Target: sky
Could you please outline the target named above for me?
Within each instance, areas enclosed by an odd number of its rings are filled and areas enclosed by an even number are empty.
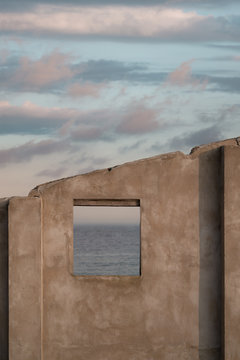
[[[38,1],[0,0],[0,147],[1,197],[17,195],[24,196],[37,184],[160,154],[179,150],[188,153],[193,146],[240,135],[240,2],[231,0],[130,0],[126,1],[110,0],[46,0]]]
[[[74,225],[90,225],[88,224],[103,225],[111,224],[120,225],[136,225],[140,226],[140,207],[113,207],[108,206],[104,207],[100,206],[74,206],[73,221]]]

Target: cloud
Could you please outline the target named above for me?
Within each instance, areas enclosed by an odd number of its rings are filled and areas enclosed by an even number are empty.
[[[65,54],[59,53],[55,51],[53,53],[44,56],[38,60],[32,60],[27,57],[23,57],[19,59],[19,64],[15,71],[12,73],[8,79],[8,87],[22,90],[27,91],[38,91],[44,89],[57,82],[64,80],[71,79],[74,75],[67,62],[69,60],[69,56]]]
[[[0,88],[4,91],[8,90],[22,92],[46,92],[61,93],[65,92],[72,97],[82,97],[86,96],[99,97],[103,89],[109,87],[108,82],[117,81],[145,82],[154,83],[160,83],[167,75],[163,72],[150,72],[148,64],[138,63],[132,63],[110,60],[91,60],[84,62],[72,63],[69,54],[59,53],[55,51],[36,60],[31,59],[27,57],[18,58],[14,57],[7,57],[7,52],[3,51],[2,56],[2,65],[0,60]]]
[[[79,127],[73,130],[70,135],[71,139],[75,141],[91,141],[99,139],[102,135],[104,130],[97,127],[87,127],[79,126]]]
[[[5,64],[7,60],[8,56],[9,58],[10,52],[7,48],[2,48],[0,51],[0,65]]]
[[[143,141],[141,140],[138,141],[133,143],[134,144],[123,146],[122,145],[119,149],[120,152],[127,153],[133,150],[134,150],[138,149],[142,144],[143,146]]]
[[[137,101],[135,103],[131,103],[123,109],[119,108],[114,110],[106,109],[101,109],[87,112],[82,114],[82,119],[73,121],[70,120],[63,125],[59,132],[63,136],[68,137],[75,142],[82,141],[97,141],[95,140],[113,141],[117,134],[128,134],[128,135],[148,133],[157,130],[160,126],[158,121],[160,108],[151,108],[144,104]]]
[[[55,107],[51,108],[39,106],[30,102],[26,102],[20,106],[15,106],[6,101],[2,101],[0,104],[0,134],[31,134],[35,135],[48,134],[57,134],[63,137],[68,136],[71,132],[76,130],[76,134],[74,136],[80,138],[80,133],[85,136],[91,138],[90,134],[94,128],[100,125],[103,130],[107,123],[111,126],[112,124],[113,114],[111,110],[105,109],[82,111],[76,108],[57,108]]]
[[[195,13],[185,13],[177,9],[164,9],[157,11],[154,9],[123,7],[79,7],[74,9],[70,7],[59,6],[51,7],[46,5],[37,7],[33,12],[22,14],[20,18],[17,14],[12,13],[6,14],[2,13],[0,16],[0,28],[4,31],[31,31],[43,33],[47,32],[84,35],[110,35],[140,36],[147,37],[156,35],[160,32],[172,27],[188,26],[187,21],[191,22],[203,18]],[[143,26],[142,20],[144,19],[145,26]]]
[[[209,43],[211,44],[207,44],[206,46],[211,48],[215,48],[225,50],[235,51],[239,52],[240,48],[240,44],[213,44]]]
[[[169,148],[167,143],[165,142],[166,143],[159,141],[158,141],[154,143],[149,147],[148,151],[149,150],[151,152],[156,153],[154,154],[166,153],[167,149]]]
[[[102,90],[108,86],[104,83],[96,84],[89,82],[85,82],[87,83],[79,84],[81,83],[76,83],[72,85],[68,88],[68,95],[74,98],[85,97],[93,97],[97,98],[100,97],[101,90]]]
[[[199,114],[199,119],[203,127],[203,128],[196,130],[189,131],[182,134],[171,139],[167,144],[167,146],[174,150],[179,149],[179,150],[193,147],[197,145],[207,144],[213,142],[218,141],[224,138],[226,133],[230,129],[234,129],[234,125],[238,124],[239,120],[240,108],[239,104],[219,109],[214,115],[206,113]],[[208,123],[208,126],[204,125]]]
[[[102,108],[94,110],[90,110],[83,112],[75,110],[76,114],[75,117],[73,116],[67,120],[59,130],[58,132],[60,136],[68,137],[74,141],[78,141],[95,140],[101,138],[107,139],[108,135],[107,133],[112,131],[110,130],[114,128],[114,122],[117,117],[118,119],[118,111],[106,108]]]
[[[228,0],[228,2],[225,0],[148,0],[147,2],[144,0],[101,0],[101,4],[98,0],[69,0],[67,2],[69,6],[103,6],[107,5],[114,6],[120,5],[139,6],[150,6],[169,5],[173,6],[190,5],[195,5],[210,8],[217,6],[217,7],[221,6],[225,7],[234,4],[238,4],[238,0]],[[34,10],[36,7],[36,2],[33,0],[22,0],[19,3],[19,0],[12,0],[8,1],[1,1],[0,5],[0,9],[3,13],[5,11],[20,12]],[[37,2],[37,4],[60,5],[65,5],[67,0],[41,0]]]
[[[187,151],[192,148],[199,145],[206,144],[213,142],[218,141],[224,138],[224,134],[223,133],[221,124],[216,123],[212,125],[198,130],[189,131],[174,137],[166,141],[159,141],[154,143],[149,149],[155,153],[160,153],[168,151]]]
[[[89,154],[84,152],[85,153],[82,153],[80,157],[79,157],[73,162],[76,164],[81,164],[85,163],[90,164],[94,166],[95,165],[101,165],[101,166],[108,161],[109,161],[109,158],[107,157],[97,157],[90,155]]]
[[[18,12],[33,11],[36,7],[36,3],[32,0],[21,0],[21,4],[18,0],[13,0],[9,1],[0,1],[0,10],[3,12]],[[145,4],[144,0],[102,0],[100,5],[122,5],[120,4],[127,5],[143,5]],[[95,5],[99,6],[99,0],[69,0],[68,2],[69,6],[77,5],[82,6],[95,6]],[[55,5],[57,4],[62,5],[66,5],[66,0],[41,0],[37,3],[43,5],[47,4],[50,5]],[[170,0],[149,0],[148,3],[150,5],[155,5],[164,4]]]
[[[181,136],[177,136],[171,139],[169,143],[170,148],[177,149],[183,149],[187,147],[193,147],[196,145],[206,144],[212,142],[218,141],[224,137],[222,131],[219,126],[218,124],[215,124],[211,126],[203,129],[182,134]]]
[[[15,106],[6,101],[2,101],[0,104],[0,134],[42,134],[49,133],[55,131],[59,128],[70,118],[76,118],[81,115],[76,110],[55,108],[49,108],[41,107],[30,102],[26,102],[20,106]]]
[[[226,131],[229,127],[229,126],[234,124],[234,122],[239,122],[240,109],[240,105],[238,104],[234,104],[228,107],[224,107],[218,110],[214,115],[203,112],[199,115],[199,118],[202,123],[208,123],[212,121],[212,119],[214,119],[216,124],[217,124],[223,128],[224,126]]]
[[[6,149],[0,150],[0,165],[2,166],[6,165],[10,163],[17,163],[26,162],[32,159],[33,157],[38,156],[48,155],[54,153],[64,152],[71,149],[71,147],[68,143],[64,141],[50,140],[43,140],[38,142],[30,141],[22,145]]]
[[[240,91],[240,77],[234,76],[235,77],[219,76],[208,76],[208,79],[209,85],[212,84],[215,86],[208,89],[214,91],[220,91],[234,93],[239,93]]]
[[[102,108],[94,110],[83,111],[76,108],[51,108],[39,106],[30,102],[26,102],[20,106],[11,105],[7,100],[0,102],[0,134],[25,134],[42,135],[40,134],[56,135],[67,138],[68,137],[75,141],[88,141],[103,138],[108,139],[114,131],[116,123],[122,121],[119,131],[123,132],[128,127],[123,121],[130,121],[132,131],[141,132],[153,129],[159,125],[154,121],[155,114],[155,110],[148,109],[140,106],[133,109],[132,105],[126,108],[124,116],[121,118],[121,109],[114,109]],[[138,123],[134,124],[133,116],[135,115],[139,118]]]
[[[160,153],[168,151],[187,151],[195,146],[209,143],[217,141],[226,138],[226,133],[230,137],[236,136],[236,132],[238,128],[240,111],[240,104],[235,104],[230,106],[221,108],[214,113],[205,112],[199,113],[194,125],[192,129],[183,133],[180,133],[172,138],[164,140],[164,138],[159,137],[159,140],[151,145],[148,150],[155,153]],[[202,127],[196,130],[195,129],[196,123]]]
[[[130,134],[144,134],[159,129],[159,124],[157,120],[158,114],[158,110],[154,109],[148,108],[144,105],[137,104],[136,106],[132,106],[128,107],[126,112],[117,128],[117,132],[121,133]]]
[[[63,137],[68,135],[71,129],[74,125],[75,121],[74,119],[69,119],[71,120],[67,120],[61,127],[58,131],[58,134]]]
[[[176,69],[168,75],[166,80],[165,82],[165,86],[169,85],[181,87],[186,86],[190,86],[193,88],[197,88],[203,90],[206,88],[208,82],[207,79],[206,79],[202,81],[192,75],[192,72],[191,65],[195,60],[193,59],[188,61],[184,62]]]
[[[41,171],[37,173],[36,174],[37,177],[45,177],[54,178],[58,178],[63,174],[66,172],[67,168],[65,167],[59,167],[55,169],[48,169],[50,168]]]
[[[165,85],[184,86],[188,85],[196,89],[205,89],[207,82],[206,78],[198,75],[192,75],[191,65],[195,61],[194,59],[184,62],[176,69],[168,75],[164,72],[152,72],[147,63],[133,63],[110,60],[90,60],[86,62],[72,63],[66,63],[71,58],[66,54],[54,52],[36,60],[32,60],[26,57],[19,60],[15,58],[8,58],[5,65],[0,68],[0,86],[4,91],[5,89],[21,92],[31,91],[36,92],[51,91],[65,93],[73,98],[90,97],[99,98],[102,90],[109,88],[109,82],[118,81],[124,81],[138,83],[149,83],[157,85],[165,81]]]
[[[39,5],[32,9],[21,13],[21,17],[17,12],[2,12],[0,15],[0,30],[3,32],[18,32],[39,35],[45,35],[94,36],[98,36],[110,38],[129,39],[146,39],[181,41],[196,41],[203,40],[207,41],[218,40],[226,40],[239,41],[239,25],[237,16],[227,17],[217,17],[200,15],[193,11],[184,11],[178,8],[169,8],[162,6],[127,6],[123,5],[109,6],[73,6],[47,5]]]
[[[226,55],[224,56],[219,56],[209,57],[201,58],[201,60],[208,61],[215,61],[213,62],[219,61],[217,62],[221,61],[225,61],[223,62],[230,61],[238,61],[240,60],[240,56]]]
[[[102,83],[108,81],[125,81],[123,80],[132,81],[152,81],[155,79],[159,79],[159,74],[153,73],[150,78],[149,73],[145,73],[148,69],[148,65],[144,63],[128,63],[119,61],[111,60],[106,60],[102,59],[100,60],[90,60],[86,62],[80,63],[73,66],[73,70],[75,74],[75,76],[86,82],[90,81],[93,82]],[[161,74],[163,79],[164,74]]]

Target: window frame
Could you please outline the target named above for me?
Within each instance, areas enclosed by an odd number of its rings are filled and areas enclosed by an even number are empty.
[[[142,271],[141,240],[141,203],[140,199],[99,199],[73,199],[73,208],[77,206],[92,206],[96,207],[97,206],[102,207],[106,206],[107,207],[139,207],[140,212],[139,227],[139,274],[137,275],[93,275],[87,274],[89,275],[74,274],[74,244],[72,250],[72,275],[77,278],[81,279],[82,278],[87,278],[91,279],[98,278],[108,278],[106,279],[113,278],[120,278],[124,279],[129,278],[133,279],[134,278],[139,279],[142,275]],[[72,236],[74,237],[74,231]]]

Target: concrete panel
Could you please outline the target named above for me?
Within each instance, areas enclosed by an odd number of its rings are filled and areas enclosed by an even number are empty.
[[[240,349],[240,266],[240,185],[240,147],[226,147],[224,150],[224,287],[225,301],[224,308],[225,342],[225,360],[234,360],[239,359]]]
[[[41,200],[38,198],[12,198],[9,204],[9,360],[41,360]]]
[[[120,360],[125,359],[150,360],[199,360],[199,203],[198,199],[199,183],[199,161],[179,153],[174,153],[131,163],[108,170],[98,171],[45,185],[33,191],[32,195],[37,193],[42,197],[43,207],[42,221],[43,257],[43,344],[42,360]],[[72,276],[73,218],[73,199],[140,199],[141,207],[141,263],[142,275],[138,277]]]
[[[0,360],[8,360],[8,199],[0,199]]]
[[[28,198],[13,198],[10,205],[10,360],[176,360],[220,360],[223,334],[225,336],[225,360],[236,360],[239,356],[239,333],[240,313],[238,304],[240,284],[239,261],[240,249],[238,238],[240,223],[238,212],[240,199],[238,184],[240,172],[238,138],[195,148],[189,156],[179,153],[166,154],[87,174],[59,180],[38,186],[31,191]],[[73,276],[73,205],[119,205],[135,206],[140,202],[141,211],[141,276]],[[223,299],[222,242],[221,235],[225,236],[225,335],[221,324]],[[222,203],[222,179],[224,179],[225,199]],[[226,147],[223,159],[221,149],[222,145]],[[224,174],[221,170],[221,163],[225,163]],[[224,204],[224,214],[220,211]]]

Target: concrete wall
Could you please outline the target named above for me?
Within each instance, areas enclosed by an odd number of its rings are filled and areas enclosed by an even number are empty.
[[[10,360],[16,360],[161,360],[219,360],[225,350],[225,360],[237,360],[240,353],[240,308],[238,304],[240,269],[238,262],[240,251],[238,244],[239,219],[238,212],[239,195],[238,185],[240,162],[238,142],[235,139],[196,148],[188,156],[180,153],[167,154],[126,164],[116,167],[40,185],[29,193],[29,197],[11,199],[9,209],[9,264],[10,290],[9,294],[10,322]],[[140,199],[141,212],[141,276],[74,276],[73,271],[73,204],[75,199],[116,200]]]
[[[240,183],[240,147],[228,147],[224,149],[224,296],[224,321],[225,343],[225,359],[230,360],[234,360],[240,357],[240,282],[240,193],[239,189]]]
[[[41,360],[41,303],[42,299],[41,272],[41,206],[39,198],[14,198],[10,200],[9,211],[9,308],[9,360]]]
[[[101,360],[144,359],[178,359],[184,357],[189,360],[197,359],[199,334],[198,323],[199,251],[199,230],[198,221],[192,221],[198,218],[198,160],[193,160],[179,153],[128,164],[109,170],[98,171],[88,175],[75,177],[39,188],[43,206],[42,220],[43,258],[43,329],[42,350],[44,360],[74,360],[97,359]],[[141,207],[141,277],[78,277],[72,275],[73,221],[73,199],[140,199]]]
[[[0,199],[0,360],[8,360],[8,199]]]

